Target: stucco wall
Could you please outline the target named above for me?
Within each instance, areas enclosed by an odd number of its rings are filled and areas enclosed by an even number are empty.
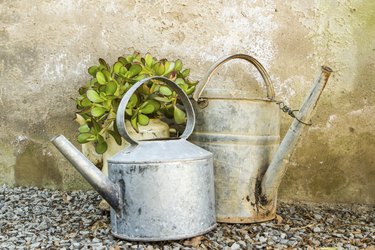
[[[151,53],[157,57],[180,58],[191,70],[191,77],[200,80],[211,64],[221,56],[240,52],[252,55],[261,61],[270,74],[276,89],[277,97],[292,106],[298,108],[323,63],[335,70],[317,107],[312,126],[307,130],[291,160],[290,166],[280,190],[280,199],[326,202],[375,203],[375,116],[374,80],[375,44],[375,1],[271,1],[191,1],[161,0],[151,1],[78,1],[68,0],[54,1],[18,1],[2,0],[0,7],[0,182],[12,185],[33,185],[72,189],[89,187],[48,141],[54,134],[63,134],[74,141],[77,125],[73,122],[75,103],[70,99],[76,97],[78,87],[89,78],[85,70],[101,57],[112,63],[120,55],[137,50]],[[254,82],[260,79],[252,68],[239,63],[232,63],[222,69],[215,81],[229,84],[234,80]],[[282,115],[282,135],[292,121],[288,116]]]

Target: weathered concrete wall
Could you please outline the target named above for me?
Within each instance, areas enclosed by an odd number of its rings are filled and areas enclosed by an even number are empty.
[[[52,1],[18,1],[2,0],[0,7],[0,182],[15,185],[38,185],[61,188],[88,188],[85,183],[48,141],[53,135],[62,133],[73,140],[77,125],[72,121],[76,104],[70,99],[76,97],[77,90],[87,78],[86,69],[101,57],[112,63],[119,55],[137,50],[151,53],[158,57],[179,58],[191,69],[192,78],[201,79],[210,65],[221,56],[239,52],[251,54],[262,62],[272,77],[278,98],[296,108],[300,105],[322,63],[331,66],[335,71],[318,105],[313,124],[304,135],[294,155],[280,191],[280,199],[318,201],[323,202],[375,203],[375,121],[374,74],[375,50],[375,1],[283,1],[279,0],[253,1],[178,1],[173,0],[153,1],[74,1],[70,0]],[[228,85],[233,79],[253,82],[261,78],[255,74],[255,78],[246,72],[256,73],[252,68],[238,63],[229,63],[215,79]],[[282,119],[282,135],[291,121],[285,114]]]

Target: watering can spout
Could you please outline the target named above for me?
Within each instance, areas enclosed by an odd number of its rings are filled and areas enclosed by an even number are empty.
[[[266,205],[275,202],[278,188],[287,169],[289,159],[303,131],[306,127],[306,124],[301,121],[309,121],[322,92],[324,89],[332,71],[332,69],[326,66],[321,66],[321,72],[314,82],[314,83],[301,108],[298,113],[298,119],[296,118],[292,123],[274,156],[262,179],[260,191],[258,199],[262,205]]]
[[[120,190],[118,186],[110,181],[104,174],[83,155],[78,149],[73,146],[74,145],[62,135],[54,137],[51,141],[56,147],[69,161],[78,171],[90,184],[109,204],[116,212],[120,211]]]

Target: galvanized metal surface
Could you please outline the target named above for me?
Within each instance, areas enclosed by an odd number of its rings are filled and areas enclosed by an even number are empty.
[[[276,215],[277,191],[287,167],[288,160],[302,132],[306,125],[301,122],[309,120],[332,70],[327,67],[322,67],[322,73],[317,79],[312,89],[279,148],[279,135],[280,125],[279,110],[274,99],[273,87],[270,78],[265,70],[257,60],[250,56],[240,54],[222,58],[212,66],[204,80],[198,86],[193,98],[198,101],[195,107],[197,111],[197,127],[190,140],[214,153],[215,187],[217,220],[222,222],[235,223],[246,223],[259,222],[273,219]],[[207,82],[220,65],[232,59],[244,59],[254,65],[260,72],[267,88],[267,98],[252,99],[241,96],[237,98],[232,95],[232,91],[215,96],[200,97]],[[210,94],[221,91],[211,90],[205,92]]]
[[[104,194],[103,198],[107,199],[110,195],[102,191],[112,187],[118,187],[117,197],[120,209],[112,208],[111,213],[112,232],[114,236],[128,240],[145,241],[153,241],[174,240],[192,237],[209,231],[216,226],[215,214],[213,162],[211,153],[185,140],[193,132],[195,121],[194,111],[186,94],[176,85],[171,81],[162,77],[152,77],[136,83],[124,96],[119,106],[116,119],[119,132],[131,145],[109,160],[109,177],[112,182],[108,183],[106,177],[91,164],[86,161],[77,161],[69,159],[91,184],[95,186],[97,182],[106,184],[100,186],[98,191]],[[187,125],[180,139],[169,140],[137,141],[129,135],[124,122],[124,112],[130,97],[138,87],[151,79],[162,81],[177,92],[183,103],[187,114]],[[59,149],[63,152],[78,151],[70,144],[65,143]],[[67,158],[73,158],[74,154],[64,154]]]
[[[209,231],[215,227],[216,223],[215,218],[214,185],[212,162],[212,157],[206,159],[187,161],[183,162],[179,161],[164,163],[147,163],[119,164],[109,163],[110,175],[112,181],[119,184],[123,193],[124,204],[121,213],[111,212],[111,217],[112,233],[117,237],[129,240],[144,241],[151,241],[174,240],[193,237]],[[184,151],[189,148],[183,148]]]
[[[306,126],[299,121],[300,120],[309,121],[312,115],[318,101],[323,91],[332,72],[332,69],[326,66],[322,66],[320,74],[318,76],[315,80],[313,85],[297,115],[300,119],[295,119],[288,130],[277,151],[266,173],[265,174],[261,184],[260,200],[260,204],[265,207],[268,207],[276,203],[277,191],[281,183],[283,176],[284,176],[288,166],[289,158],[293,152],[294,148]]]
[[[120,191],[118,186],[114,184],[92,163],[62,135],[54,137],[51,141],[56,147],[69,161],[77,170],[90,184],[110,205],[115,211],[120,211],[122,203],[119,195]]]
[[[259,197],[257,191],[260,187],[260,182],[278,147],[279,143],[280,120],[278,107],[271,101],[274,97],[273,86],[265,69],[256,59],[247,55],[240,54],[227,57],[221,59],[210,68],[204,81],[200,82],[194,95],[194,99],[199,101],[195,104],[196,116],[196,128],[190,140],[214,154],[215,187],[217,220],[221,222],[236,223],[248,223],[269,220],[275,218],[275,210],[258,206]],[[210,95],[200,98],[206,84],[221,64],[233,59],[243,59],[254,65],[259,71],[265,83],[267,90],[267,98],[250,99],[245,96],[238,98],[231,96],[225,96],[226,92],[215,96]],[[207,107],[200,105],[202,101],[207,103]],[[206,93],[216,93],[212,89]]]

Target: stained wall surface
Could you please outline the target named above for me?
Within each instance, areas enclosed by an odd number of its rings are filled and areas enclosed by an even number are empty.
[[[88,79],[87,68],[96,63],[100,56],[112,64],[119,56],[136,50],[151,53],[159,58],[180,59],[191,69],[191,77],[200,81],[210,66],[220,57],[235,53],[244,53],[252,55],[262,63],[269,73],[275,86],[277,98],[297,110],[323,64],[331,67],[334,72],[318,104],[312,125],[307,129],[290,161],[288,170],[280,189],[280,199],[322,202],[334,202],[375,204],[375,83],[375,1],[347,1],[306,1],[256,0],[248,1],[183,1],[179,0],[79,1],[68,0],[48,1],[38,0],[32,1],[2,0],[0,6],[0,184],[42,186],[51,188],[72,189],[89,188],[85,182],[50,143],[50,138],[57,134],[63,134],[73,141],[78,127],[73,121],[75,109],[74,99],[78,89]],[[213,79],[213,84],[221,84],[229,89],[235,81],[248,81],[250,86],[262,85],[260,76],[252,67],[235,61],[224,66]],[[282,115],[282,136],[286,131],[292,119],[286,115]]]

